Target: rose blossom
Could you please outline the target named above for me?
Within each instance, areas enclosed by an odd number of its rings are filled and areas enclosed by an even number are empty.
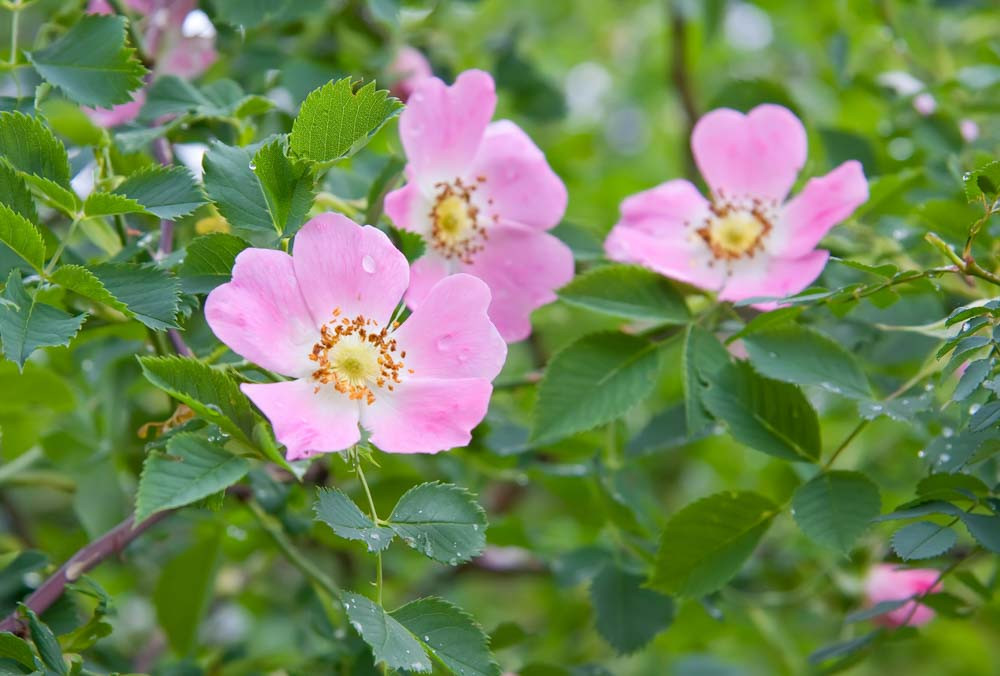
[[[371,442],[385,452],[431,453],[469,443],[471,430],[484,418],[492,389],[491,380],[499,373],[506,356],[506,345],[485,314],[491,298],[486,284],[469,275],[455,275],[442,280],[429,290],[420,308],[401,324],[392,320],[411,274],[406,259],[382,232],[370,226],[359,226],[342,215],[327,213],[312,218],[295,236],[292,256],[277,250],[250,248],[238,254],[230,281],[210,292],[205,305],[205,316],[214,333],[236,353],[267,369],[293,378],[285,382],[241,385],[241,389],[272,422],[278,440],[286,446],[289,461],[345,449],[360,441],[359,422],[369,434]]]
[[[418,84],[425,78],[433,76],[431,65],[423,54],[415,48],[407,45],[402,47],[398,50],[394,59],[387,68],[387,72],[394,80],[389,92],[401,100],[406,102]]]
[[[873,567],[869,573],[865,585],[867,599],[870,604],[875,605],[883,602],[898,601],[930,591],[935,592],[940,589],[940,585],[934,586],[939,577],[939,571],[932,569],[907,569],[888,564],[880,564]],[[905,623],[910,626],[920,626],[929,622],[936,615],[932,609],[915,601],[911,601],[881,616],[876,620],[889,626],[899,626]]]
[[[435,283],[451,273],[466,272],[485,280],[493,295],[488,314],[508,343],[526,338],[531,332],[530,315],[533,310],[555,299],[554,290],[571,280],[574,270],[572,253],[567,246],[546,231],[560,222],[568,202],[565,186],[549,166],[542,152],[518,126],[507,120],[490,122],[497,102],[493,79],[481,70],[464,71],[450,88],[437,78],[427,78],[418,84],[400,118],[399,129],[408,162],[406,169],[407,185],[386,195],[385,210],[398,227],[422,234],[428,242],[426,254],[415,262],[406,301],[411,308],[419,308]]]
[[[745,114],[721,108],[702,116],[693,130],[691,142],[694,158],[712,194],[707,200],[690,181],[676,179],[626,198],[621,206],[621,217],[605,241],[606,252],[613,260],[643,265],[664,275],[718,293],[720,300],[737,301],[760,296],[783,297],[801,291],[819,276],[830,254],[815,247],[826,233],[868,199],[868,188],[860,162],[847,161],[823,177],[810,179],[799,194],[786,202],[786,197],[806,159],[806,132],[801,123],[788,109],[766,103]]]

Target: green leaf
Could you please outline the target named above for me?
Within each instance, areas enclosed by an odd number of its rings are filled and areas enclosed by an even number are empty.
[[[407,260],[411,264],[422,256],[423,256],[426,250],[426,242],[422,236],[418,233],[393,227],[389,227],[389,234],[395,247],[403,253]]]
[[[930,500],[976,500],[978,496],[987,496],[990,492],[989,487],[979,479],[971,475],[959,473],[946,473],[942,472],[926,476],[918,482],[916,490],[918,496],[923,499]]]
[[[39,119],[16,112],[0,112],[0,156],[16,169],[31,175],[50,180],[65,188],[69,187],[70,170],[67,152],[63,144]]]
[[[31,223],[38,222],[38,216],[33,197],[23,177],[11,166],[4,162],[0,162],[0,203],[6,205],[13,211]]]
[[[34,611],[23,603],[19,603],[18,607],[23,614],[27,616],[31,638],[34,643],[39,655],[46,666],[57,674],[63,675],[68,673],[60,645],[52,631],[46,624],[42,622]]]
[[[413,601],[390,613],[391,617],[396,620],[417,639],[428,652],[456,676],[499,676],[501,671],[490,652],[488,638],[483,630],[470,615],[458,607],[440,598],[432,597]]]
[[[973,361],[967,366],[952,395],[952,401],[961,401],[972,395],[993,369],[994,362],[990,357]]]
[[[94,192],[87,197],[83,205],[84,213],[87,217],[94,217],[133,213],[146,213],[145,207],[135,200],[120,194],[101,192]]]
[[[238,254],[249,246],[249,243],[235,236],[223,233],[213,233],[196,238],[187,245],[184,260],[178,270],[184,290],[188,293],[207,293],[220,284],[228,282],[231,278],[231,272]]]
[[[178,166],[165,167],[158,165],[150,165],[134,173],[112,192],[122,195],[133,200],[144,207],[146,211],[162,219],[173,220],[190,213],[206,202],[195,178],[186,168]]]
[[[366,515],[356,505],[344,492],[336,488],[320,488],[317,493],[317,501],[314,507],[317,520],[327,524],[339,537],[364,542],[370,552],[381,552],[388,547],[394,536],[393,529],[386,527],[378,526]]]
[[[0,298],[8,302],[4,303],[0,302],[0,336],[3,342],[3,349],[5,357],[22,367],[32,352],[41,347],[60,346],[68,345],[79,330],[86,316],[85,314],[74,316],[52,306],[38,302],[34,296],[29,296],[24,288],[19,270],[12,270],[7,280],[6,286]]]
[[[644,577],[628,572],[613,564],[609,564],[591,581],[590,598],[596,614],[596,627],[601,636],[620,654],[632,653],[646,645],[653,637],[672,623],[674,615],[674,604],[671,598],[653,590],[644,588]]]
[[[155,330],[164,330],[168,328],[178,328],[175,319],[178,311],[180,287],[179,281],[168,272],[151,264],[104,263],[89,268],[111,295],[126,305],[130,314],[147,326]]]
[[[274,228],[279,233],[285,236],[293,234],[303,223],[316,195],[314,178],[306,163],[292,160],[286,157],[284,143],[280,138],[261,147],[253,158],[253,171],[264,195]]]
[[[869,399],[872,395],[870,385],[854,357],[831,339],[811,329],[794,325],[757,332],[747,336],[743,340],[754,368],[764,376],[789,383],[818,386],[834,393],[859,399]]]
[[[685,416],[688,435],[694,436],[700,433],[714,422],[705,406],[703,399],[708,385],[724,369],[731,364],[730,354],[710,332],[693,324],[688,326],[685,332],[681,361],[685,404]]]
[[[47,204],[61,211],[71,218],[76,219],[81,208],[82,204],[74,191],[53,180],[26,173],[24,179],[44,200]]]
[[[0,660],[12,660],[23,667],[19,672],[27,674],[34,672],[40,671],[40,665],[36,665],[36,660],[30,646],[27,642],[11,633],[7,632],[0,632]]]
[[[377,90],[373,81],[355,90],[350,77],[332,81],[310,93],[303,103],[295,120],[289,140],[292,151],[303,158],[321,163],[330,162],[347,157],[363,147],[376,132],[402,109],[402,103],[388,94],[386,90]]]
[[[970,534],[986,549],[995,553],[1000,553],[1000,515],[990,515],[967,513],[963,513],[962,520]]]
[[[222,491],[238,481],[248,472],[250,464],[246,459],[232,454],[191,433],[181,433],[169,438],[165,452],[153,450],[148,454],[144,463],[136,496],[135,520],[138,524],[157,512],[187,505]]]
[[[50,83],[62,89],[68,97],[85,106],[107,107],[132,101],[131,92],[143,86],[143,76],[149,71],[137,60],[134,49],[126,45],[126,21],[123,17],[85,14],[66,34],[44,49],[28,54],[30,60],[40,75]]]
[[[384,662],[389,670],[404,670],[423,673],[432,671],[432,664],[423,647],[414,635],[396,619],[366,597],[346,591],[343,595],[344,607],[352,626],[372,650],[376,665]]]
[[[628,265],[608,265],[595,268],[578,276],[558,291],[559,297],[567,303],[606,314],[665,323],[684,323],[690,318],[684,299],[669,280],[659,274],[638,266]]]
[[[268,244],[275,242],[280,234],[273,223],[266,198],[259,181],[250,166],[254,157],[247,148],[228,146],[220,142],[214,142],[203,159],[205,191],[236,233],[246,237],[255,243]]]
[[[620,417],[652,392],[659,374],[660,366],[659,345],[639,337],[610,332],[587,335],[557,353],[552,359],[541,382],[534,416],[533,441],[548,443]]]
[[[985,199],[990,202],[994,201],[1000,191],[1000,161],[993,161],[963,175],[963,182],[966,196],[969,202],[977,202]]]
[[[954,545],[957,539],[956,533],[949,527],[926,521],[920,521],[905,526],[894,533],[891,540],[892,549],[904,560],[923,559],[934,557],[944,553]]]
[[[224,372],[216,369],[196,359],[180,357],[150,357],[138,357],[144,374],[151,383],[188,406],[206,420],[219,426],[222,430],[247,442],[253,439],[254,427],[259,420],[235,381]]]
[[[689,596],[701,596],[717,590],[735,575],[754,549],[777,512],[777,508],[770,500],[751,492],[722,492],[699,500],[682,509],[669,520],[662,534],[650,586],[665,592]]]
[[[817,544],[827,546],[846,554],[875,517],[879,515],[881,503],[878,487],[859,472],[832,471],[820,474],[798,488],[793,497],[792,503],[794,519],[805,534]]]
[[[207,608],[212,595],[221,542],[221,529],[212,529],[209,533],[184,549],[175,557],[163,566],[153,596],[159,625],[164,631],[173,650],[180,655],[187,654],[194,646],[202,616]]]
[[[725,423],[736,440],[756,450],[789,460],[814,462],[820,457],[821,447],[817,414],[797,386],[761,377],[744,361],[725,367],[710,384],[703,396],[704,403],[714,416]]]
[[[260,96],[247,96],[236,82],[227,79],[216,80],[200,89],[186,80],[173,75],[164,74],[157,77],[147,91],[146,101],[141,111],[140,120],[152,122],[165,116],[182,116],[190,113],[202,117],[228,118],[249,116],[266,112],[274,106],[270,101]]]
[[[0,203],[0,241],[37,271],[41,273],[45,258],[45,246],[43,238],[37,228],[23,216],[13,210],[5,204]]]
[[[108,306],[130,317],[131,313],[125,304],[113,296],[99,279],[88,269],[82,266],[73,264],[63,264],[50,277],[52,282],[80,295]]]
[[[435,560],[453,565],[469,560],[480,554],[485,549],[487,521],[485,512],[468,491],[456,485],[435,482],[421,484],[410,489],[400,498],[386,524],[412,548]]]

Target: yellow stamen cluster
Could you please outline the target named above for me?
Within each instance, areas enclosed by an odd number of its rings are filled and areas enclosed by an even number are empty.
[[[757,198],[744,203],[725,202],[713,204],[710,208],[712,214],[696,232],[708,246],[717,260],[732,261],[746,256],[752,258],[758,251],[763,249],[763,241],[772,228],[772,220],[765,205]]]
[[[319,393],[321,385],[332,385],[336,391],[348,395],[351,400],[365,401],[369,405],[376,401],[371,385],[391,391],[401,382],[400,373],[404,367],[405,351],[400,351],[397,359],[397,342],[390,335],[390,331],[398,327],[398,322],[386,327],[379,328],[374,320],[359,315],[353,318],[342,317],[339,308],[333,311],[333,319],[321,328],[321,340],[313,346],[309,359],[317,363],[318,367],[311,375],[317,384],[314,391]]]
[[[452,183],[441,182],[435,185],[439,191],[433,207],[429,215],[431,222],[431,245],[447,258],[455,258],[467,264],[471,263],[475,254],[483,249],[488,236],[479,207],[472,202],[472,196],[478,185],[465,185],[461,179],[457,179]],[[477,177],[477,183],[485,183],[485,177]],[[494,222],[499,217],[493,216]]]

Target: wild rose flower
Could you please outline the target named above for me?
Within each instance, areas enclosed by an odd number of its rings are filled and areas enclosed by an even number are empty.
[[[450,88],[437,78],[427,78],[418,84],[399,120],[400,134],[408,161],[405,186],[386,195],[385,210],[398,227],[422,234],[428,242],[426,254],[415,262],[406,302],[413,309],[419,308],[434,285],[449,273],[468,272],[485,281],[493,294],[488,314],[507,342],[524,339],[531,333],[530,315],[533,310],[555,299],[554,290],[571,280],[574,270],[572,254],[568,247],[546,231],[561,221],[568,200],[564,184],[548,165],[542,152],[518,126],[506,119],[490,123],[496,104],[494,81],[486,72],[474,70],[462,72]]]
[[[922,116],[928,116],[933,114],[937,108],[937,103],[935,98],[930,93],[924,92],[915,96],[912,102],[914,109]]]
[[[217,55],[214,48],[215,30],[207,16],[197,8],[197,0],[123,0],[127,7],[143,16],[140,27],[147,52],[155,58],[156,73],[175,75],[184,78],[195,78],[215,62]],[[97,125],[111,127],[132,121],[137,117],[145,101],[145,90],[133,93],[133,101],[107,108],[83,108]],[[90,0],[86,11],[93,14],[112,14],[113,10],[106,0]]]
[[[433,76],[433,72],[430,63],[420,51],[410,46],[403,46],[398,50],[394,59],[387,68],[387,73],[395,80],[390,88],[390,93],[401,100],[406,102],[418,84],[425,78]]]
[[[870,604],[875,605],[884,602],[901,600],[930,591],[935,592],[940,589],[940,585],[934,586],[939,577],[939,571],[932,569],[904,569],[890,564],[881,564],[873,567],[868,576],[865,585],[867,599]],[[877,618],[878,621],[889,626],[900,626],[904,624],[911,626],[920,626],[929,622],[936,615],[932,609],[915,601],[912,601]]]
[[[977,140],[980,134],[980,129],[978,124],[973,120],[969,118],[964,118],[959,121],[959,130],[962,137],[967,143],[971,143]]]
[[[420,308],[401,325],[392,318],[411,277],[407,261],[382,232],[370,226],[359,226],[342,215],[326,213],[309,220],[295,236],[292,256],[277,250],[250,248],[238,254],[231,280],[209,293],[204,314],[214,333],[236,353],[263,367],[294,379],[268,384],[244,384],[240,388],[272,422],[278,440],[286,446],[289,461],[346,449],[360,440],[359,423],[369,432],[371,442],[384,451],[398,453],[430,453],[468,444],[471,431],[484,417],[492,390],[491,380],[499,373],[506,356],[506,345],[487,317],[490,292],[484,283],[470,275],[454,275],[430,288]]]
[[[799,292],[817,278],[825,266],[830,253],[815,248],[824,235],[868,199],[868,188],[860,162],[847,161],[823,177],[810,179],[800,193],[786,202],[786,197],[806,159],[807,138],[803,125],[788,109],[775,105],[760,105],[745,115],[730,109],[715,110],[700,118],[693,131],[691,141],[694,158],[712,193],[708,200],[687,180],[672,180],[623,200],[620,219],[605,241],[606,252],[613,260],[639,264],[668,276],[701,288],[719,292],[719,300],[737,301],[755,297],[782,297]]]

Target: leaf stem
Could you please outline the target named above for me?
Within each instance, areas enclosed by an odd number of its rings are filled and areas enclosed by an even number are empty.
[[[380,522],[370,489],[363,471],[360,456],[357,445],[351,448],[351,455],[356,473],[364,490],[370,510],[371,517],[374,523],[379,524]],[[382,556],[381,552],[376,552],[376,601],[379,606],[383,605],[383,575]]]
[[[79,214],[72,222],[65,236],[60,242],[50,261],[44,270],[43,276],[48,277],[53,271],[57,263],[65,249],[69,241],[75,233],[75,231],[81,221]]]

